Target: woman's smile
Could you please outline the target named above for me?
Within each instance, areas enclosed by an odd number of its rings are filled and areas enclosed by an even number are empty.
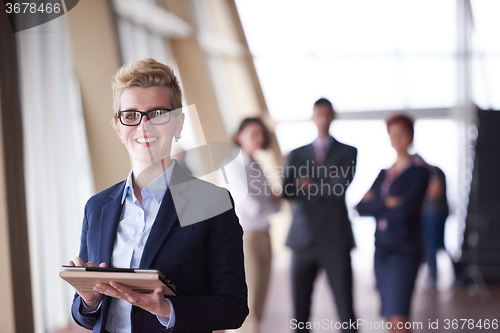
[[[135,142],[141,144],[147,143],[148,144],[156,142],[158,139],[158,137],[139,137],[135,139]]]

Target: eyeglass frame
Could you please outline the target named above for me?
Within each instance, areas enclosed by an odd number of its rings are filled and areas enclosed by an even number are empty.
[[[130,110],[126,110],[118,111],[116,115],[120,122],[123,126],[136,126],[140,125],[144,116],[149,120],[147,121],[151,121],[151,118],[147,115],[151,112],[162,110],[166,110],[169,116],[167,121],[159,124],[151,123],[154,125],[162,125],[167,123],[170,122],[171,117],[170,113],[174,111],[179,111],[178,110],[163,108],[158,108],[152,110],[146,111]],[[138,123],[133,125],[128,124],[124,124],[121,118],[121,114],[125,112],[134,112],[142,114]],[[178,115],[176,112],[174,115]],[[154,116],[153,119],[155,118]]]

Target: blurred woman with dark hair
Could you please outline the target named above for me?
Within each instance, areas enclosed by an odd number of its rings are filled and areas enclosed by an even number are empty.
[[[259,163],[255,160],[254,153],[261,149],[267,149],[270,145],[270,132],[260,118],[247,118],[242,121],[237,132],[234,137],[234,142],[241,147],[247,176],[248,194],[242,202],[236,204],[235,209],[244,230],[243,242],[244,246],[246,280],[248,288],[248,301],[250,312],[248,317],[238,332],[251,333],[259,333],[270,276],[272,252],[271,248],[269,216],[279,210],[280,206],[279,199],[272,193],[271,188]]]
[[[357,207],[358,212],[363,216],[373,216],[376,220],[375,245],[375,274],[382,305],[381,313],[392,325],[391,332],[410,332],[404,325],[409,321],[410,305],[415,282],[421,260],[422,249],[421,244],[421,210],[429,179],[429,173],[422,159],[417,155],[411,155],[408,150],[412,143],[414,134],[413,120],[403,115],[396,115],[387,120],[387,128],[392,147],[396,150],[397,158],[393,166],[386,170],[382,170],[372,186]]]

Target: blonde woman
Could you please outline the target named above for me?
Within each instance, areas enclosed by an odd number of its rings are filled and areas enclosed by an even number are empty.
[[[232,205],[230,194],[226,190],[192,177],[174,160],[170,158],[172,141],[180,139],[183,126],[182,96],[178,81],[171,68],[152,59],[146,59],[124,66],[117,72],[113,89],[115,110],[113,123],[132,161],[132,169],[127,179],[93,196],[87,202],[83,223],[79,257],[70,262],[70,266],[107,266],[125,268],[155,268],[164,273],[177,287],[177,297],[164,297],[160,287],[150,294],[138,293],[118,283],[96,284],[93,292],[77,292],[73,301],[72,314],[76,322],[85,328],[99,333],[192,331],[205,332],[240,327],[248,312],[242,245],[242,231]]]

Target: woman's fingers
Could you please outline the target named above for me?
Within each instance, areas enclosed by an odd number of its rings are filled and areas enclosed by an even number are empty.
[[[113,292],[115,288],[111,288],[107,285],[103,284],[96,284],[93,289],[95,291],[102,294],[112,297],[116,297],[117,295]]]
[[[74,288],[77,293],[81,296],[85,303],[91,310],[95,310],[98,306],[102,298],[101,294],[94,292],[83,292],[76,288]],[[85,263],[81,257],[75,257],[73,260],[68,262],[68,266],[85,267],[95,267],[97,266],[94,262],[89,262]],[[106,263],[102,262],[98,267],[107,267]]]
[[[112,297],[124,300],[131,304],[139,307],[153,314],[165,317],[170,314],[170,307],[163,295],[163,291],[162,287],[157,287],[152,293],[146,294],[142,294],[131,289],[121,284],[114,282],[110,282],[110,284],[103,284],[99,283],[94,286],[94,291]]]
[[[141,294],[137,292],[133,291],[133,290],[118,283],[112,282],[110,282],[111,287],[112,287],[116,290],[117,290],[121,298],[125,300],[134,305],[135,305],[139,302],[141,298]]]
[[[84,264],[83,260],[79,257],[75,257],[73,261],[74,262],[74,266],[80,266],[78,267],[84,266]]]
[[[154,294],[156,294],[161,297],[163,297],[163,288],[161,287],[156,287],[154,290]]]
[[[96,267],[98,266],[94,263],[92,262],[88,262],[83,265],[86,267]]]
[[[122,299],[132,304],[136,304],[140,298],[140,294],[135,292],[124,286],[114,282],[110,282],[110,284],[96,284],[93,290],[108,296],[117,298]]]
[[[90,262],[84,263],[81,257],[75,257],[74,260],[69,262],[68,265],[68,266],[87,267],[97,267],[97,266],[94,262]],[[107,263],[103,262],[99,264],[99,267],[107,267]]]

